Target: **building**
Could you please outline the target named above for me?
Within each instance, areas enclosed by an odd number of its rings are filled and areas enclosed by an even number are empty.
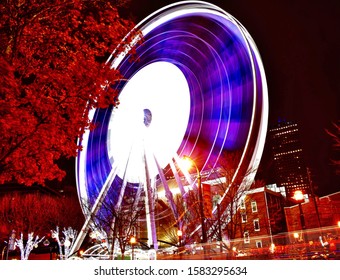
[[[235,252],[245,252],[249,256],[262,258],[266,257],[274,257],[282,259],[287,258],[305,258],[309,249],[311,255],[316,251],[322,251],[320,237],[323,243],[329,242],[331,252],[340,253],[340,192],[321,197],[307,197],[304,202],[288,207],[285,206],[287,202],[280,188],[270,185],[268,186],[252,189],[244,193],[236,213],[233,223],[238,224],[235,220],[239,219],[238,229],[232,244],[235,248]],[[302,223],[302,215],[304,226]]]
[[[239,240],[237,247],[244,250],[258,248],[269,248],[272,243],[276,245],[282,243],[280,233],[286,232],[286,228],[284,210],[285,201],[279,189],[273,189],[266,186],[264,187],[256,188],[245,192],[241,200],[241,202],[236,215],[240,217],[240,225],[236,234],[236,240]]]
[[[305,194],[310,194],[311,192],[309,178],[306,165],[304,161],[303,150],[301,145],[298,125],[292,122],[279,122],[276,126],[271,128],[268,133],[269,139],[269,145],[272,152],[275,183],[285,188],[286,192],[287,198],[291,198],[296,190],[300,190]]]
[[[326,196],[308,199],[298,205],[296,205],[289,207],[285,207],[285,218],[287,222],[287,230],[291,233],[303,233],[305,241],[309,241],[318,240],[319,236],[330,233],[336,235],[340,235],[340,191]]]
[[[79,229],[83,225],[84,216],[81,210],[75,187],[69,186],[65,186],[61,191],[57,191],[51,188],[38,185],[26,186],[15,184],[0,185],[0,246],[4,239],[6,241],[10,232],[14,230],[25,234],[32,231],[41,236],[49,234],[51,230],[57,226],[73,227]]]

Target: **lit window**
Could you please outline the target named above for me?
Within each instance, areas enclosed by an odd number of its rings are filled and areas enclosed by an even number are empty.
[[[251,204],[252,213],[253,212],[257,212],[257,205],[256,201],[252,201]]]
[[[254,227],[255,232],[256,231],[260,231],[260,228],[259,219],[255,219],[254,221],[253,219]]]
[[[244,233],[244,243],[250,243],[250,240],[249,233],[250,232],[246,231]]]

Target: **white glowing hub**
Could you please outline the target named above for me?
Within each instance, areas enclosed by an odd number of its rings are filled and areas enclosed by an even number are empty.
[[[159,164],[163,168],[171,161],[180,146],[184,136],[188,123],[190,111],[190,93],[187,81],[180,69],[173,64],[166,62],[155,62],[146,66],[136,73],[128,82],[122,90],[119,97],[120,103],[119,107],[113,110],[110,120],[108,130],[108,139],[107,143],[109,156],[111,164],[115,162],[118,166],[118,171],[117,175],[121,178],[125,178],[129,182],[136,183],[145,181],[145,169],[147,168],[151,178],[155,177],[158,173],[155,158]]]

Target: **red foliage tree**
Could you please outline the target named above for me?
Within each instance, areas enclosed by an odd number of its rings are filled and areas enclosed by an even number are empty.
[[[16,182],[27,185],[38,183],[44,185],[47,180],[62,179],[65,173],[57,164],[58,159],[75,156],[78,148],[76,140],[90,125],[87,112],[92,108],[114,105],[116,94],[103,89],[103,85],[120,78],[118,71],[104,65],[113,49],[124,50],[131,41],[132,33],[129,38],[124,38],[133,27],[131,20],[120,17],[118,7],[128,1],[110,0],[5,0],[0,2],[0,170],[0,184],[7,182]]]
[[[77,197],[73,196],[63,197],[37,193],[26,193],[22,194],[18,193],[12,193],[0,197],[0,235],[6,235],[13,229],[18,232],[28,233],[33,232],[40,236],[44,236],[57,226],[62,228],[71,226],[79,231],[84,221],[84,217],[78,202]]]

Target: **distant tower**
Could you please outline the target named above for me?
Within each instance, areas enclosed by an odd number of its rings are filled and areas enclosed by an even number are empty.
[[[293,122],[280,122],[269,130],[269,136],[273,157],[276,183],[281,186],[285,187],[287,198],[293,197],[295,191],[300,190],[305,194],[310,194],[310,188],[307,171],[307,168],[304,161],[302,145],[301,145],[298,125]]]

